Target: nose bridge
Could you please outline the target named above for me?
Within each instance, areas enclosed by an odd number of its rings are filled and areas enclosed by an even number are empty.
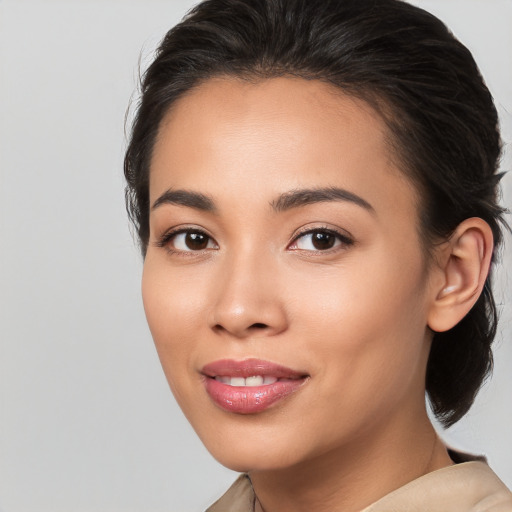
[[[237,337],[244,337],[264,332],[267,334],[281,332],[286,326],[286,315],[276,282],[277,266],[276,258],[267,250],[248,245],[240,250],[228,252],[218,270],[220,275],[219,280],[220,284],[213,309],[212,322],[214,328],[224,332],[228,332]]]

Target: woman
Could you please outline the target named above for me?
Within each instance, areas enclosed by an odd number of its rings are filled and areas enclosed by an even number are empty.
[[[146,316],[169,384],[184,413],[212,455],[229,468],[245,473],[209,511],[364,510],[512,510],[512,496],[485,463],[449,450],[437,436],[425,411],[425,391],[436,416],[448,427],[465,415],[493,362],[490,346],[496,332],[496,315],[488,272],[501,239],[502,208],[496,202],[500,148],[496,109],[471,56],[438,19],[399,0],[209,0],[198,5],[185,20],[167,34],[144,78],[142,95],[125,161],[129,213],[137,229],[145,261],[142,287]]]

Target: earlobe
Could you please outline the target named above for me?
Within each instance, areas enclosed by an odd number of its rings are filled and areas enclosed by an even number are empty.
[[[456,325],[470,310],[478,299],[483,289],[490,267],[493,249],[493,237],[491,228],[485,221],[479,218],[470,218],[462,222],[457,228],[443,249],[443,255],[439,270],[442,274],[437,287],[434,291],[434,299],[429,310],[428,325],[433,331],[440,332],[447,331]]]

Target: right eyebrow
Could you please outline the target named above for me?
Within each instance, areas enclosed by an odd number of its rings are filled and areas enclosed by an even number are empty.
[[[150,209],[154,210],[164,204],[172,204],[192,208],[203,211],[216,213],[217,209],[212,198],[206,195],[196,192],[185,190],[175,190],[169,189],[157,198]]]

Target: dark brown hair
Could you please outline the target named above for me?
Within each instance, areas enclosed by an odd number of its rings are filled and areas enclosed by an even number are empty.
[[[291,76],[324,81],[371,104],[382,115],[390,131],[392,144],[403,172],[415,183],[422,199],[420,207],[421,233],[427,247],[450,236],[459,223],[468,217],[481,217],[491,226],[496,247],[500,244],[503,209],[497,204],[498,164],[501,148],[497,114],[492,98],[469,51],[455,38],[441,21],[425,11],[399,0],[207,0],[194,7],[182,22],[168,32],[143,78],[140,103],[137,110],[125,159],[127,209],[138,234],[144,256],[149,238],[149,174],[152,151],[161,120],[173,103],[190,90],[212,77],[228,76],[251,80]],[[497,313],[488,277],[482,294],[468,315],[450,331],[435,334],[427,368],[426,387],[434,413],[447,426],[456,422],[468,411],[483,381],[492,368],[491,344],[496,333]]]

